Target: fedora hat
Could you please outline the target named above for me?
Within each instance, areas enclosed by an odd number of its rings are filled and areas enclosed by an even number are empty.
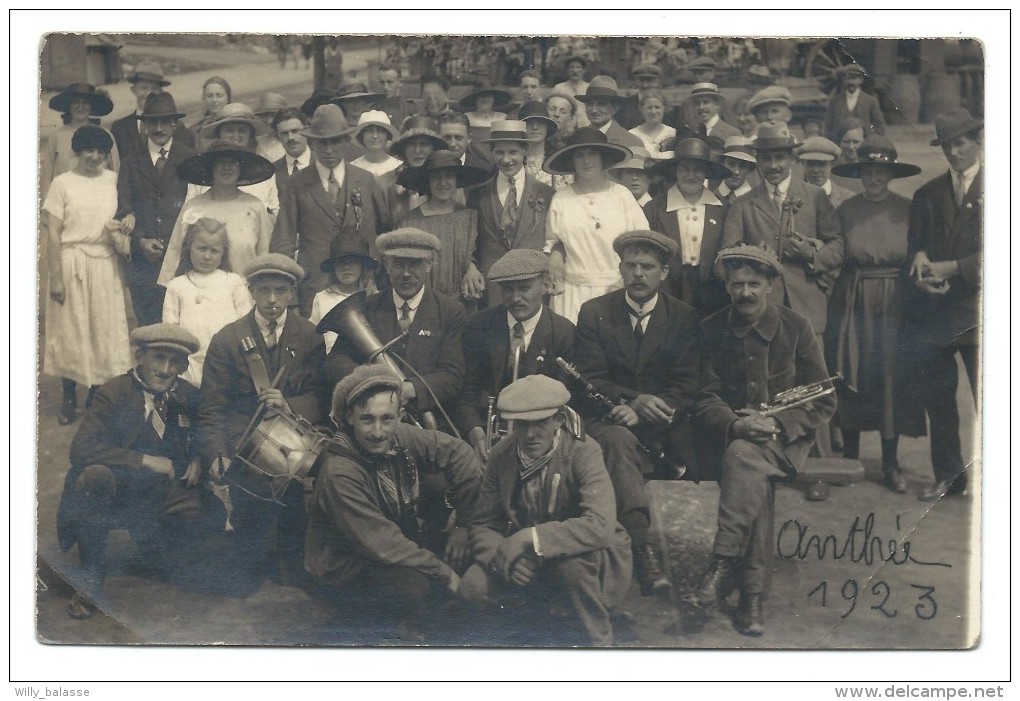
[[[70,103],[73,98],[83,98],[89,101],[91,105],[91,115],[95,117],[107,115],[113,110],[113,101],[106,95],[99,92],[95,86],[87,83],[73,83],[65,89],[51,98],[48,104],[51,109],[61,113],[66,113],[70,111]]]
[[[317,107],[309,122],[309,126],[299,133],[307,138],[316,139],[330,139],[350,134],[353,130],[348,124],[340,107],[335,104],[324,104]]]
[[[476,106],[476,102],[478,98],[484,95],[492,95],[494,102],[494,109],[505,107],[510,103],[512,96],[509,92],[486,85],[481,85],[475,87],[474,91],[466,95],[459,100],[458,104],[460,108],[466,111],[473,111]]]
[[[483,139],[482,143],[490,144],[502,141],[509,141],[527,143],[528,141],[526,121],[520,120],[499,120],[491,123],[489,138]]]
[[[747,78],[749,82],[757,84],[771,85],[778,76],[778,72],[771,68],[760,64],[756,64],[749,67],[746,72]]]
[[[433,144],[434,150],[442,150],[447,148],[446,142],[437,134],[435,120],[430,117],[422,115],[418,115],[407,118],[404,123],[404,129],[396,140],[389,146],[389,154],[402,160],[406,160],[406,148],[408,141],[416,137],[424,137]]]
[[[751,147],[755,152],[786,150],[793,150],[801,145],[790,131],[786,122],[778,122],[774,124],[765,123],[759,125],[757,136],[752,142]]]
[[[583,95],[579,95],[575,96],[577,100],[586,103],[596,100],[606,100],[612,102],[620,103],[629,99],[620,94],[618,89],[617,82],[611,76],[599,75],[593,78],[589,84],[587,92]]]
[[[752,141],[748,138],[740,135],[730,137],[725,140],[722,153],[722,157],[727,157],[751,163],[756,163],[756,158],[751,147]]]
[[[947,111],[936,116],[934,122],[936,133],[936,138],[930,142],[930,146],[940,146],[960,136],[983,128],[983,119],[975,119],[966,108],[961,107]]]
[[[222,108],[217,119],[201,128],[199,132],[200,137],[204,139],[216,139],[216,132],[222,126],[229,123],[238,123],[250,125],[255,136],[263,136],[272,133],[271,128],[261,120],[256,120],[252,108],[243,103],[232,102]]]
[[[881,165],[891,171],[894,179],[910,177],[921,172],[921,168],[916,165],[898,162],[897,158],[898,154],[893,142],[885,136],[874,134],[866,138],[857,150],[857,162],[840,164],[833,167],[831,172],[839,177],[861,178],[861,166],[869,164]]]
[[[162,87],[170,85],[171,81],[165,80],[163,76],[163,69],[159,63],[152,61],[143,60],[138,62],[135,66],[131,74],[126,77],[126,81],[132,84],[141,81],[151,82]]]
[[[444,149],[435,151],[429,155],[423,165],[417,168],[405,168],[397,175],[397,184],[409,190],[417,192],[422,195],[427,195],[429,191],[430,174],[442,170],[452,171],[455,175],[457,188],[464,188],[469,187],[482,183],[490,178],[490,173],[481,168],[461,164],[460,156],[448,150]]]
[[[558,124],[553,119],[548,116],[548,109],[543,101],[530,101],[521,105],[518,112],[518,119],[527,123],[530,120],[541,120],[547,125],[547,138],[556,132],[558,128]]]
[[[205,152],[191,157],[180,163],[177,170],[179,176],[187,182],[198,185],[211,186],[213,166],[216,160],[224,157],[233,158],[241,163],[241,171],[237,186],[249,185],[265,181],[274,175],[275,169],[272,163],[254,152],[242,149],[232,142],[221,140],[213,140]]]
[[[288,106],[286,99],[280,94],[272,92],[266,92],[261,96],[259,104],[253,111],[255,115],[270,113],[274,114]]]
[[[720,180],[730,177],[734,174],[726,167],[712,160],[712,149],[708,142],[700,138],[690,137],[678,140],[670,157],[663,160],[657,160],[649,167],[650,171],[667,174],[671,174],[680,162],[692,162],[707,168],[707,178],[711,180]]]
[[[164,92],[151,93],[147,96],[142,112],[135,117],[140,120],[145,119],[167,118],[180,119],[186,115],[178,111],[176,107],[174,99],[170,93]]]
[[[628,148],[614,144],[608,143],[606,136],[597,128],[588,126],[579,128],[570,136],[567,145],[556,151],[548,157],[543,165],[543,170],[550,174],[563,175],[569,175],[574,173],[572,154],[579,149],[591,148],[602,152],[603,165],[606,169],[631,157],[632,153]]]
[[[381,128],[388,133],[391,140],[396,139],[398,135],[398,131],[392,124],[388,116],[385,112],[376,110],[370,110],[361,114],[357,125],[354,129],[352,135],[353,139],[359,139],[361,133],[367,128],[371,126],[375,126]]]
[[[723,100],[723,95],[719,92],[719,88],[715,83],[707,82],[701,82],[693,85],[690,92],[689,99],[693,100],[699,97],[713,97],[717,102]]]
[[[346,235],[342,233],[332,240],[329,250],[329,257],[320,264],[320,270],[325,273],[333,272],[335,265],[340,259],[348,257],[358,257],[362,265],[366,270],[375,270],[379,263],[368,254],[368,244],[358,236]]]

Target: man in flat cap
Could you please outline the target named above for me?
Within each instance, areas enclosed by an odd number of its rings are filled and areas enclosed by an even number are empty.
[[[469,561],[467,524],[476,506],[483,466],[463,440],[400,422],[402,379],[384,364],[368,364],[358,367],[337,384],[332,397],[331,419],[339,430],[327,447],[310,502],[304,564],[324,594],[341,606],[348,631],[370,635],[383,621],[396,627],[399,635],[420,643],[427,612],[445,609],[439,596],[445,591],[457,595],[461,582],[460,576]],[[447,502],[456,510],[455,526],[445,533],[447,511],[440,511],[441,521],[424,506],[436,501]]]
[[[883,135],[887,132],[885,119],[876,97],[864,92],[862,89],[867,73],[859,64],[851,63],[839,68],[840,89],[828,100],[823,127],[823,134],[830,139],[838,141],[838,125],[848,117],[854,117],[860,120],[864,128],[865,138],[872,133]]]
[[[500,415],[515,422],[513,432],[493,448],[484,475],[480,496],[470,526],[472,564],[461,581],[462,596],[474,602],[498,602],[502,594],[524,590],[533,602],[545,608],[544,615],[528,617],[527,626],[531,634],[542,631],[537,621],[549,622],[548,636],[557,634],[560,625],[548,615],[549,604],[557,603],[571,612],[591,645],[604,646],[613,644],[612,609],[624,599],[630,584],[632,561],[627,533],[617,521],[612,485],[597,442],[583,440],[575,421],[568,420],[570,393],[561,382],[541,374],[520,378],[501,391],[497,405]]]
[[[138,61],[131,74],[125,78],[130,84],[130,90],[136,99],[136,106],[132,113],[114,121],[110,127],[120,157],[122,162],[135,152],[143,149],[145,145],[147,124],[139,117],[145,110],[145,105],[150,95],[163,93],[165,88],[172,83],[165,79],[161,65],[155,61]],[[185,126],[183,121],[176,120],[170,127],[170,134],[177,143],[192,149],[195,147],[195,136]]]
[[[765,124],[775,125],[781,123],[788,124],[792,119],[792,112],[790,106],[793,100],[792,95],[788,89],[782,86],[773,85],[764,88],[753,95],[748,102],[747,109],[753,116],[758,125]]]
[[[186,575],[187,553],[196,547],[200,539],[223,527],[225,514],[217,499],[203,499],[206,490],[196,488],[204,474],[192,449],[191,429],[197,413],[198,389],[178,376],[188,368],[188,356],[199,349],[199,340],[180,326],[162,323],[135,328],[130,339],[136,346],[136,367],[100,386],[70,446],[70,466],[57,516],[58,541],[65,552],[77,542],[82,570],[81,579],[71,578],[76,590],[67,611],[72,618],[90,618],[96,598],[101,596],[105,572],[104,559],[109,530],[116,528],[127,529],[145,562],[166,574]]]
[[[691,306],[666,294],[662,287],[669,274],[669,262],[679,251],[675,241],[653,231],[632,231],[619,235],[613,243],[625,287],[582,304],[577,323],[575,353],[577,370],[615,405],[607,414],[604,407],[580,401],[578,408],[589,421],[586,432],[602,445],[616,495],[618,518],[630,535],[634,550],[635,574],[644,595],[668,589],[671,583],[661,570],[650,536],[650,509],[644,490],[644,476],[654,474],[668,478],[680,477],[680,466],[694,467],[689,420],[698,379],[697,314]],[[652,456],[642,445],[656,452]]]
[[[795,152],[797,159],[803,170],[803,181],[822,188],[825,192],[834,208],[838,209],[842,202],[854,196],[854,192],[833,182],[830,177],[830,170],[833,163],[841,156],[841,149],[837,144],[821,136],[813,136],[805,139],[803,143]]]
[[[234,460],[242,438],[257,412],[265,409],[267,419],[280,412],[314,424],[323,419],[329,396],[322,367],[325,357],[324,341],[313,325],[290,308],[305,271],[289,257],[275,252],[253,258],[244,273],[255,304],[251,312],[217,332],[210,342],[203,371],[198,421],[201,455],[216,477],[224,476],[230,485],[236,559],[230,570],[238,579],[229,586],[239,593],[250,592],[259,586],[265,546],[275,519],[277,548],[285,569],[286,581],[301,581],[304,522],[303,488],[300,482],[292,482],[275,503],[235,486],[246,473],[243,465]]]
[[[661,84],[662,68],[654,63],[639,63],[631,69],[631,77],[637,88],[636,93],[627,97],[621,104],[613,119],[625,129],[631,130],[643,123],[645,119],[640,110],[640,103],[645,93],[649,90],[661,90]]]
[[[782,265],[768,249],[755,245],[738,244],[719,252],[718,261],[732,305],[701,322],[702,385],[693,411],[699,438],[700,479],[719,479],[720,497],[713,559],[697,590],[682,599],[699,611],[713,611],[736,588],[741,594],[734,621],[739,631],[750,636],[764,633],[763,600],[768,592],[773,552],[774,486],[776,480],[795,477],[814,441],[814,432],[832,417],[836,404],[833,393],[769,416],[759,408],[773,401],[778,393],[809,383],[822,382],[828,378],[822,350],[808,318],[770,300],[769,292],[782,273]]]
[[[436,236],[418,229],[405,227],[380,235],[377,244],[392,287],[365,297],[364,312],[373,333],[384,345],[404,333],[404,338],[392,346],[392,352],[414,368],[416,373],[406,370],[401,397],[412,413],[437,412],[441,406],[448,411],[452,410],[464,376],[464,357],[461,343],[466,311],[458,300],[435,291],[429,283],[434,258],[440,249],[440,241]],[[367,360],[366,354],[349,334],[340,334],[327,359],[326,376],[330,385],[338,382]]]
[[[456,419],[461,433],[484,461],[487,457],[489,441],[494,437],[487,435],[486,418],[489,400],[499,396],[500,391],[514,380],[536,374],[558,376],[557,356],[572,363],[574,354],[574,324],[550,310],[543,302],[544,295],[548,294],[548,264],[546,254],[536,249],[514,249],[503,255],[489,270],[490,295],[501,302],[473,315],[464,326],[463,343],[466,372],[457,403]]]

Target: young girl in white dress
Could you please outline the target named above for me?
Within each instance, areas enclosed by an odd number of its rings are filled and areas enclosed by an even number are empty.
[[[330,257],[321,264],[322,272],[330,274],[333,282],[314,296],[309,321],[317,325],[328,312],[341,302],[360,290],[366,290],[370,293],[375,291],[374,279],[372,273],[377,267],[376,261],[368,255],[366,243],[359,238],[340,235],[332,241],[330,251]],[[324,337],[327,356],[339,335],[334,332],[325,332]]]
[[[188,226],[182,246],[182,253],[176,277],[168,282],[163,311],[163,322],[179,324],[194,334],[202,342],[199,350],[191,356],[188,370],[181,376],[196,386],[200,385],[205,354],[212,336],[227,324],[243,316],[251,310],[253,303],[244,279],[230,270],[228,259],[229,242],[225,225],[220,221],[210,218],[198,218]]]

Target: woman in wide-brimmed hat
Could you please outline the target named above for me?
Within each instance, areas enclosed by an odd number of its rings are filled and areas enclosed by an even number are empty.
[[[422,167],[404,170],[397,181],[401,186],[428,197],[425,201],[406,215],[399,223],[399,227],[412,227],[435,235],[441,241],[441,248],[435,258],[430,277],[431,284],[438,292],[462,298],[469,304],[480,298],[484,290],[484,279],[472,260],[478,233],[477,212],[455,202],[456,190],[480,184],[490,177],[484,169],[460,164],[460,156],[448,150],[437,150],[429,156]]]
[[[509,92],[482,84],[476,86],[475,90],[462,98],[458,104],[461,110],[466,113],[471,127],[489,128],[492,122],[506,120],[506,115],[503,111],[509,104],[512,98]]]
[[[518,112],[520,121],[524,121],[527,126],[527,153],[525,159],[525,171],[540,182],[557,187],[557,180],[560,188],[571,181],[563,176],[555,176],[543,170],[546,155],[554,150],[552,139],[559,129],[558,123],[548,115],[548,109],[542,101],[530,101],[522,104]]]
[[[110,114],[113,108],[113,103],[103,91],[87,83],[74,83],[50,99],[49,107],[62,115],[64,124],[46,136],[41,147],[40,161],[41,194],[44,198],[51,182],[56,176],[73,169],[77,164],[77,156],[71,146],[72,137],[79,128],[93,124],[98,125],[98,117]],[[119,168],[119,159],[116,144],[108,151],[105,167],[115,173]]]
[[[550,254],[550,273],[554,296],[551,300],[552,309],[575,323],[582,304],[586,301],[622,286],[618,265],[619,261],[611,245],[615,237],[626,231],[648,228],[647,220],[630,191],[609,177],[608,168],[629,159],[632,154],[627,148],[609,143],[602,132],[592,127],[584,127],[573,132],[568,145],[550,155],[543,168],[551,174],[574,175],[574,182],[569,186],[557,191],[550,202],[546,230],[546,249]]]
[[[863,141],[857,152],[857,162],[836,165],[832,172],[842,177],[860,179],[864,192],[844,201],[837,211],[846,242],[845,262],[831,299],[825,346],[830,356],[827,360],[831,370],[841,373],[858,392],[840,396],[836,422],[843,431],[844,457],[858,458],[861,431],[880,431],[885,484],[895,492],[906,492],[906,484],[897,461],[898,435],[923,435],[925,430],[923,410],[895,380],[905,375],[897,367],[898,332],[902,315],[901,271],[907,266],[910,200],[888,190],[891,180],[910,177],[922,172],[918,166],[897,161],[897,149],[887,137],[874,134]]]
[[[190,183],[207,189],[199,195],[187,200],[181,210],[170,238],[158,280],[164,286],[175,276],[180,259],[182,243],[189,225],[204,217],[222,221],[226,227],[229,245],[229,264],[234,271],[243,270],[255,256],[268,252],[273,223],[263,202],[256,196],[241,190],[239,186],[248,186],[269,180],[274,174],[274,165],[253,151],[239,147],[235,142],[215,139],[204,153],[190,157],[181,163],[177,170],[179,177]]]

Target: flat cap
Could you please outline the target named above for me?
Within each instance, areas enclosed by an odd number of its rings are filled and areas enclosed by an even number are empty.
[[[708,56],[699,56],[688,63],[688,68],[691,69],[702,69],[700,70],[714,69],[718,66],[715,60]]]
[[[649,246],[659,251],[666,261],[678,253],[678,246],[676,242],[664,235],[650,230],[633,230],[621,234],[614,239],[613,244],[614,251],[621,256],[623,251],[629,246],[635,245],[640,246]]]
[[[168,323],[158,323],[150,325],[138,327],[130,333],[130,342],[144,348],[164,348],[179,351],[189,355],[200,349],[200,341],[191,333],[179,325]]]
[[[277,253],[267,253],[256,257],[247,265],[244,271],[245,278],[249,280],[260,276],[273,274],[286,277],[297,283],[305,277],[305,270],[291,258],[283,254]]]
[[[376,239],[376,244],[382,255],[409,258],[428,258],[441,250],[441,242],[435,235],[416,228],[404,227],[379,235]]]
[[[716,260],[717,269],[721,269],[726,260],[740,260],[753,261],[764,265],[771,269],[775,277],[781,276],[782,270],[778,258],[765,244],[755,245],[740,242],[734,245],[721,249],[717,255]]]
[[[490,281],[497,283],[531,279],[548,272],[548,258],[541,250],[527,249],[512,249],[500,257],[490,268],[488,274]]]
[[[841,150],[839,146],[830,140],[820,136],[813,136],[806,139],[801,146],[796,152],[796,156],[800,159],[814,161],[833,161],[839,158],[841,154]]]
[[[537,374],[520,378],[506,387],[500,392],[497,403],[497,408],[502,419],[532,421],[546,418],[554,414],[570,401],[571,395],[563,383],[545,375]]]
[[[635,66],[631,71],[631,75],[634,77],[644,76],[655,77],[660,77],[662,74],[662,70],[660,66],[650,63],[642,63]]]
[[[766,105],[778,103],[788,106],[792,103],[792,95],[786,87],[774,85],[771,85],[759,91],[752,96],[748,102],[747,107],[752,114],[758,109]]]
[[[356,400],[368,390],[379,387],[389,389],[399,394],[403,381],[386,363],[371,363],[356,367],[352,372],[337,383],[333,392],[331,404],[331,415],[338,420]]]

